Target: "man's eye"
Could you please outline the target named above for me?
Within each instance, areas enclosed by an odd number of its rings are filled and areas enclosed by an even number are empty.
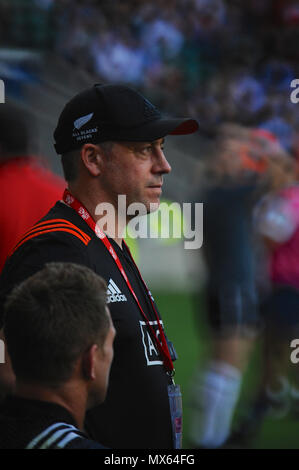
[[[148,153],[152,151],[152,147],[150,146],[145,146],[147,147],[143,147],[141,150],[142,153]]]

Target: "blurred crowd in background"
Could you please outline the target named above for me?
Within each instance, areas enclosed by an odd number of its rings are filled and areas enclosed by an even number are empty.
[[[256,338],[262,331],[265,347],[263,375],[260,388],[250,411],[251,420],[245,420],[245,432],[238,432],[244,441],[257,430],[269,409],[281,416],[290,410],[290,399],[299,411],[299,378],[289,379],[289,342],[298,332],[299,284],[299,191],[297,187],[299,150],[299,106],[291,101],[291,81],[299,76],[299,0],[177,0],[149,2],[145,0],[0,0],[0,48],[21,49],[42,54],[50,52],[62,58],[76,70],[84,70],[101,82],[125,83],[138,89],[166,113],[193,117],[199,120],[207,135],[213,142],[195,197],[205,203],[205,231],[203,253],[208,270],[207,303],[213,350],[210,360],[205,367],[201,366],[194,381],[193,419],[189,441],[195,446],[220,447],[231,437],[231,423],[240,392],[241,382]],[[8,84],[17,79],[38,79],[37,70],[27,61],[4,62],[0,58],[0,73]],[[273,354],[274,343],[278,353]]]
[[[132,0],[125,2],[120,0],[0,0],[0,39],[2,46],[26,47],[32,50],[51,50],[73,64],[92,73],[101,81],[124,82],[139,88],[167,112],[196,117],[208,128],[228,120],[234,120],[242,124],[264,128],[275,133],[285,148],[296,153],[299,127],[299,108],[290,101],[290,80],[298,75],[299,2],[295,0],[255,0],[248,2],[237,0],[174,0],[149,2],[145,0]]]

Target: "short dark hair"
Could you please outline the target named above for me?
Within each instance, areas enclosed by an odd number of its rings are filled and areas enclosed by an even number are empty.
[[[111,320],[106,310],[107,288],[105,281],[89,268],[71,263],[49,263],[41,270],[17,286],[9,295],[5,304],[4,331],[5,338],[13,369],[17,378],[25,381],[36,382],[57,386],[66,381],[71,377],[75,363],[79,356],[93,344],[98,344],[101,348],[109,329]]]
[[[74,150],[69,152],[62,155],[61,156],[61,160],[63,169],[64,177],[67,182],[71,182],[75,181],[78,176],[79,170],[80,150]]]
[[[67,182],[71,182],[75,181],[78,176],[79,172],[79,166],[81,149],[77,149],[63,154],[61,156],[62,165],[63,169],[64,177]],[[101,143],[95,144],[97,145],[102,148],[102,149],[106,154],[110,152],[111,148],[112,148],[113,142],[109,141],[106,141]]]

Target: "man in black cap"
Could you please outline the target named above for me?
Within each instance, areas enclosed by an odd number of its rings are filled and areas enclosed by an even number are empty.
[[[117,333],[114,347],[115,353],[107,396],[104,404],[88,411],[85,427],[92,438],[111,448],[179,448],[181,438],[181,410],[174,406],[180,402],[180,393],[172,378],[175,352],[165,333],[163,323],[154,301],[122,237],[123,229],[135,212],[128,209],[135,203],[142,204],[145,214],[158,208],[162,190],[163,176],[171,170],[163,152],[164,137],[169,134],[187,134],[195,132],[198,128],[197,122],[191,119],[164,119],[156,108],[139,93],[127,87],[118,85],[96,85],[74,97],[63,109],[54,134],[56,152],[62,156],[62,163],[68,187],[63,196],[63,201],[59,201],[42,220],[26,233],[16,246],[12,256],[6,265],[1,280],[1,293],[2,301],[13,286],[49,261],[69,261],[88,266],[104,278],[108,286],[108,301],[114,325]],[[119,196],[123,196],[125,203],[120,207]]]

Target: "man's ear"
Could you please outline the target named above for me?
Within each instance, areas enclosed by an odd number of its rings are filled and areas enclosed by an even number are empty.
[[[83,163],[84,166],[92,176],[99,176],[101,172],[103,157],[101,149],[97,145],[89,143],[85,143],[81,149],[81,159]]]
[[[99,346],[95,344],[91,345],[88,350],[84,352],[82,359],[82,371],[85,378],[89,380],[95,380],[96,378],[96,372],[97,358]]]

